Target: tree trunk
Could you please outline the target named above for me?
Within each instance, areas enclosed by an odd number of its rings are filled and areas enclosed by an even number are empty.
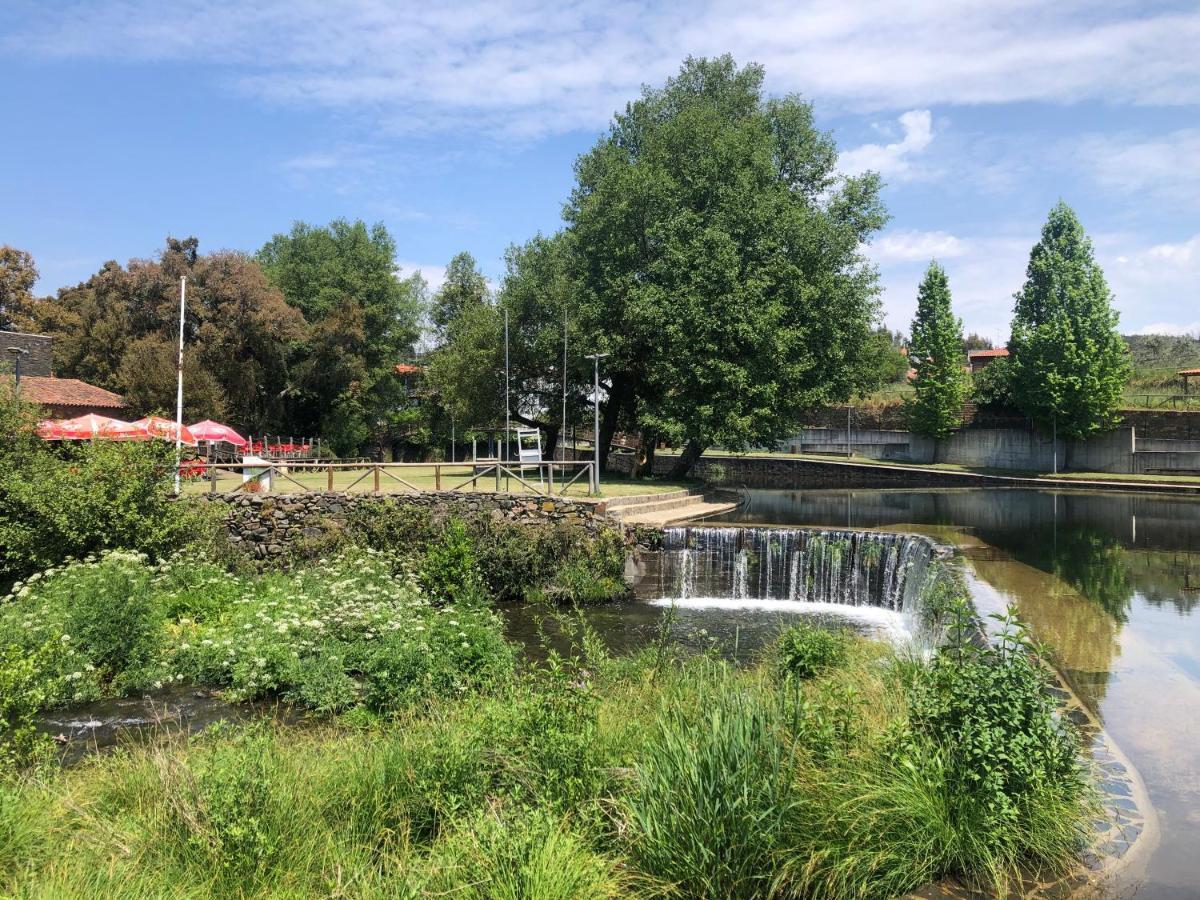
[[[640,447],[635,457],[635,463],[631,474],[631,478],[653,477],[655,447],[657,438],[653,431],[643,430],[640,435]]]
[[[688,441],[681,454],[677,459],[668,476],[671,480],[679,480],[687,478],[691,470],[706,448],[698,441],[693,439]]]
[[[614,377],[608,398],[602,411],[600,433],[598,437],[600,450],[600,473],[605,475],[608,471],[608,460],[609,452],[618,424],[621,410],[627,399],[627,382],[624,378]]]

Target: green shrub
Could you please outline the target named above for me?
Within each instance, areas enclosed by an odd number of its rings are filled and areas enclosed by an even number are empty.
[[[172,496],[172,450],[166,442],[154,441],[140,444],[90,441],[60,448],[58,457],[45,448],[21,458],[20,464],[0,467],[0,574],[19,576],[55,565],[68,558],[80,558],[107,548],[136,550],[157,558],[199,541],[210,549],[223,539],[212,513],[196,504],[176,502]]]
[[[832,630],[808,623],[801,623],[788,627],[781,635],[775,648],[780,670],[785,674],[804,679],[813,677],[825,670],[843,665],[847,657],[848,639],[844,632]]]
[[[428,596],[441,601],[457,603],[478,603],[483,597],[483,584],[471,539],[464,524],[458,520],[452,520],[438,537],[427,546],[420,564],[419,579],[422,587]]]
[[[4,777],[20,770],[32,768],[49,761],[52,755],[52,746],[49,737],[36,730],[36,714],[46,703],[44,684],[39,675],[40,659],[48,653],[49,649],[40,649],[31,654],[15,646],[0,647],[0,791]],[[0,865],[4,857],[5,846],[11,838],[6,837],[5,810],[0,808]],[[0,807],[4,804],[5,796],[0,793]]]
[[[971,834],[971,852],[955,861],[962,870],[981,872],[996,880],[1020,863],[1059,864],[1081,847],[1081,825],[1088,801],[1086,779],[1080,763],[1078,735],[1065,717],[1056,716],[1054,701],[1045,688],[1047,678],[1016,619],[1006,618],[997,644],[980,645],[966,640],[941,651],[911,690],[910,734],[900,736],[894,755],[900,759],[913,754],[913,745],[927,742],[944,755],[952,822],[961,834]]]

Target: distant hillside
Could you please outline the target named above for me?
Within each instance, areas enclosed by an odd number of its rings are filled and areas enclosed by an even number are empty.
[[[1161,370],[1200,367],[1200,338],[1191,336],[1181,336],[1148,334],[1150,335],[1129,335],[1123,336],[1132,354],[1135,371],[1139,373]]]

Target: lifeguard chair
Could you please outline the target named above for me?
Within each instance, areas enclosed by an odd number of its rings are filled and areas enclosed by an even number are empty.
[[[544,463],[541,440],[541,430],[534,428],[517,428],[515,432],[517,448],[517,466],[520,477],[524,478],[526,468],[536,468],[539,484],[543,484],[543,467]]]

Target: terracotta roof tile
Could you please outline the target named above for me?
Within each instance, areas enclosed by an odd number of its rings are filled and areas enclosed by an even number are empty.
[[[34,376],[22,376],[20,386],[23,399],[46,405],[71,406],[82,406],[119,409],[125,406],[124,399],[119,395],[79,380],[75,379]]]
[[[968,358],[972,359],[979,358],[987,358],[1006,357],[1010,355],[1008,348],[997,348],[999,349],[981,350],[973,350],[968,352]]]

